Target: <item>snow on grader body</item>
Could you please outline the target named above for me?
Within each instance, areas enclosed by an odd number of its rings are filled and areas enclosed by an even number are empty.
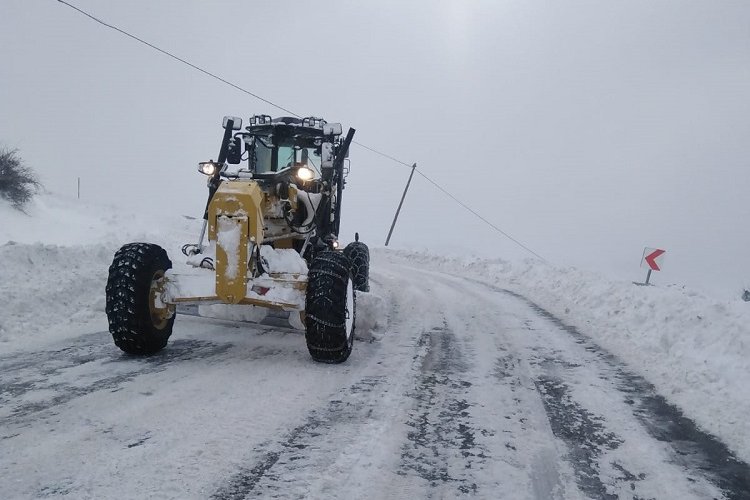
[[[126,353],[148,355],[165,348],[172,331],[178,304],[240,308],[259,307],[289,311],[291,325],[304,330],[308,350],[314,360],[331,363],[344,362],[351,353],[354,336],[356,293],[369,291],[369,249],[357,239],[341,251],[338,242],[344,181],[347,171],[344,162],[355,131],[351,128],[343,138],[341,124],[329,124],[318,118],[277,118],[261,115],[251,117],[249,125],[241,132],[241,118],[225,117],[223,123],[224,133],[218,160],[199,163],[198,170],[208,176],[209,195],[204,212],[202,231],[197,243],[184,245],[182,250],[186,257],[186,270],[174,270],[165,250],[151,243],[129,243],[118,250],[110,267],[106,290],[106,311],[115,344]]]

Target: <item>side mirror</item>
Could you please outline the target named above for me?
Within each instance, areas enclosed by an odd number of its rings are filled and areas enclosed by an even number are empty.
[[[332,135],[342,135],[342,125],[339,123],[327,123],[323,125],[323,134],[327,136]]]
[[[230,164],[237,164],[241,163],[241,159],[243,151],[242,149],[243,141],[241,137],[235,137],[230,141],[228,145],[226,161]]]
[[[224,116],[222,124],[222,128],[226,129],[230,120],[233,122],[232,125],[232,130],[240,130],[242,125],[242,118],[238,117],[230,116]]]
[[[329,142],[323,142],[321,145],[321,168],[333,168],[334,164],[334,159],[333,144]]]

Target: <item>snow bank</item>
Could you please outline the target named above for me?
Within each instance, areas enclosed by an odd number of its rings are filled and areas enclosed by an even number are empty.
[[[86,333],[108,330],[105,309],[105,289],[109,266],[116,250],[123,244],[134,241],[148,241],[162,245],[174,259],[178,256],[180,244],[197,238],[199,223],[178,216],[162,217],[143,211],[122,210],[116,207],[95,206],[51,194],[43,194],[35,198],[27,208],[27,214],[14,210],[5,200],[0,200],[0,353],[37,348],[52,342]]]
[[[184,243],[197,241],[202,221],[188,215],[166,214],[159,213],[143,203],[125,209],[121,207],[95,205],[49,193],[35,197],[27,207],[27,214],[15,210],[4,200],[0,198],[0,246],[10,241],[27,244],[41,243],[46,245],[81,246],[101,245],[116,249],[125,243],[140,241],[155,243],[167,249],[170,257],[182,257],[180,249]],[[197,206],[197,216],[202,217],[202,208]]]
[[[0,352],[28,348],[41,341],[46,342],[108,328],[105,313],[105,289],[108,267],[115,251],[102,245],[65,247],[56,245],[5,243],[0,246]]]
[[[356,305],[355,334],[358,339],[367,340],[374,340],[378,338],[378,335],[384,332],[387,326],[388,316],[388,310],[386,302],[381,296],[374,293],[360,292],[356,292]]]
[[[745,461],[750,461],[750,421],[744,417],[750,413],[750,304],[740,300],[720,301],[682,287],[637,286],[630,282],[611,281],[598,274],[571,268],[564,269],[529,260],[519,263],[496,260],[459,260],[412,252],[396,252],[374,249],[375,260],[385,258],[473,278],[518,292],[576,328],[622,360],[656,386],[657,390],[706,430],[719,437]]]

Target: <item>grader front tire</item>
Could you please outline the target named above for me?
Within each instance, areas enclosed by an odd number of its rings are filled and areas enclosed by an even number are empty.
[[[318,255],[312,261],[308,274],[308,283],[305,316],[306,340],[310,355],[315,361],[327,363],[340,363],[347,360],[352,351],[354,336],[354,325],[356,306],[354,291],[350,278],[350,262],[348,257],[342,253],[329,251]]]
[[[174,308],[160,303],[155,288],[156,283],[172,265],[165,251],[157,245],[145,243],[131,243],[123,246],[115,255],[111,266],[106,287],[106,312],[109,323],[109,330],[113,337],[114,343],[123,351],[129,354],[146,355],[156,353],[165,347],[172,332],[175,315]]]

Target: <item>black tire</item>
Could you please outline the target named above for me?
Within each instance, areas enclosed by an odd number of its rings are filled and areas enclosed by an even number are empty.
[[[369,292],[369,250],[366,244],[356,241],[347,245],[343,250],[344,254],[348,257],[351,262],[351,273],[353,285],[355,290],[363,292]]]
[[[354,322],[356,311],[356,297],[350,279],[350,262],[347,256],[340,252],[326,251],[317,255],[313,260],[308,273],[308,284],[306,296],[305,324],[306,328],[306,342],[310,355],[315,361],[329,363],[340,363],[345,361],[351,353],[354,339]]]
[[[172,264],[164,249],[156,245],[145,243],[131,243],[125,245],[117,251],[110,267],[106,290],[106,312],[109,323],[109,330],[113,337],[114,343],[123,351],[129,354],[147,355],[155,353],[165,347],[172,332],[175,315],[173,307],[169,318],[159,317],[157,313],[163,313],[164,309],[156,309],[151,296],[152,282],[171,268]]]

